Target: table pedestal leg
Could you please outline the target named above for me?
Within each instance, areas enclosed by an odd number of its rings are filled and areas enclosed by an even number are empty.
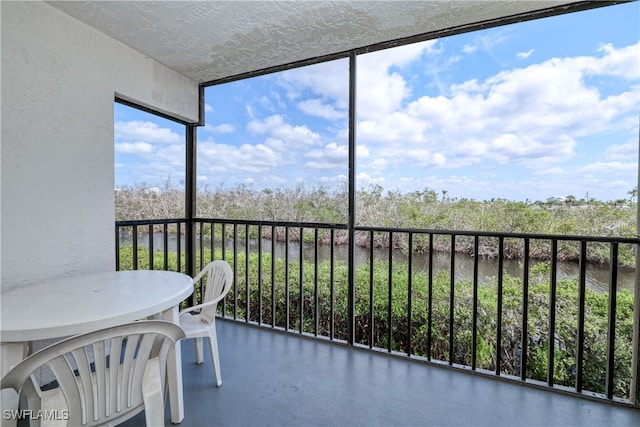
[[[167,366],[168,381],[171,410],[171,422],[175,424],[180,423],[184,418],[184,401],[182,375],[182,362],[180,341],[176,342],[174,350],[171,350],[168,355]],[[162,312],[162,319],[179,325],[179,316],[178,307],[176,306],[171,309]]]

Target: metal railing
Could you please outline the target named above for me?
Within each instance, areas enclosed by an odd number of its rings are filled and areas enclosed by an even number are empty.
[[[136,270],[140,268],[140,249],[144,248],[147,257],[143,260],[145,269],[159,269],[185,272],[183,262],[185,254],[184,241],[184,234],[186,219],[162,219],[160,220],[140,220],[116,221],[115,230],[116,270]],[[131,255],[125,264],[121,258],[121,248],[128,246],[131,250]],[[160,266],[157,262],[157,250],[161,253]],[[175,258],[176,262],[172,269],[169,258]],[[160,235],[161,245],[156,244],[156,235]],[[170,257],[173,252],[176,257]],[[171,241],[175,243],[170,246]]]
[[[366,254],[350,266],[344,253],[349,237],[347,225],[206,219],[195,219],[194,224],[195,241],[193,251],[195,270],[214,259],[225,259],[232,265],[235,277],[234,287],[220,308],[222,317],[289,332],[343,343],[434,364],[443,365],[597,399],[629,404],[633,347],[633,292],[618,289],[619,273],[632,269],[640,239],[365,227],[355,227],[356,246]],[[185,272],[184,219],[148,221],[121,221],[116,223],[116,259],[118,269],[159,268]],[[606,290],[593,290],[588,287],[588,266],[597,263],[608,265]],[[457,269],[460,257],[470,257],[473,272],[470,278],[460,278]],[[481,275],[479,265],[488,257],[496,264],[492,276]],[[575,263],[575,275],[560,275],[560,263]],[[517,258],[518,273],[507,272],[504,264]],[[434,268],[435,258],[448,257],[447,268]],[[354,286],[355,300],[349,300],[349,285]],[[203,289],[197,288],[193,298],[198,299]],[[355,318],[348,318],[350,304]]]

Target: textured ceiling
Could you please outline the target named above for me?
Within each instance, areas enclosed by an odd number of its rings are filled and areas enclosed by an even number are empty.
[[[472,1],[435,0],[431,1],[52,1],[47,3],[198,82],[205,82],[293,62],[336,53],[393,40],[576,2],[551,0],[537,1],[510,0],[492,1],[476,0]]]

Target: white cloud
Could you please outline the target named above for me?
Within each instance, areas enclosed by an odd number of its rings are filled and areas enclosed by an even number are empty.
[[[440,166],[445,164],[446,160],[445,156],[440,153],[432,153],[428,150],[420,148],[407,150],[407,153],[416,164],[422,166]]]
[[[479,48],[477,45],[469,44],[465,44],[467,45],[463,46],[462,51],[463,53],[467,53],[467,54],[476,52]]]
[[[383,170],[387,168],[389,163],[386,159],[382,158],[377,158],[370,162],[370,164],[372,169],[377,170]]]
[[[317,98],[315,99],[309,99],[298,103],[298,108],[306,114],[312,116],[320,117],[329,120],[333,120],[346,119],[348,116],[348,111],[344,110],[338,110],[335,106],[323,102],[323,100]]]
[[[356,180],[361,187],[365,187],[372,184],[378,184],[382,185],[385,181],[385,178],[382,176],[376,176],[374,177],[369,174],[364,172],[361,172],[356,175]]]
[[[331,187],[342,189],[347,185],[348,181],[348,177],[343,174],[336,174],[338,175],[327,176],[323,176],[319,178],[319,182],[323,184],[323,185],[327,185]]]
[[[211,174],[224,176],[228,174],[243,173],[253,173],[258,174],[267,173],[291,162],[286,158],[276,151],[264,144],[253,145],[249,144],[245,144],[238,146],[223,144],[218,144],[212,141],[203,141],[199,143],[198,160],[198,172],[202,174]]]
[[[623,162],[616,161],[612,162],[598,162],[589,164],[579,169],[582,173],[604,175],[606,176],[611,175],[630,175],[637,171],[638,166],[637,162]]]
[[[320,135],[309,129],[306,125],[298,126],[293,126],[285,122],[283,115],[273,115],[261,120],[253,120],[247,124],[247,130],[256,135],[268,134],[271,141],[271,146],[277,146],[289,150],[294,150],[302,148],[306,148],[318,145],[321,141]]]
[[[530,49],[529,51],[524,52],[520,52],[516,55],[518,59],[526,59],[530,57],[534,52],[534,49]]]
[[[616,48],[611,44],[606,44],[599,49],[599,52],[603,53],[603,57],[599,59],[594,58],[592,62],[594,70],[597,74],[616,76],[629,80],[636,80],[640,78],[640,67],[638,67],[638,57],[640,54],[640,41],[634,45],[621,48]]]
[[[414,186],[481,194],[513,195],[517,198],[525,191],[539,191],[553,195],[562,187],[576,194],[594,183],[598,175],[612,172],[637,175],[637,113],[640,108],[640,66],[640,44],[621,48],[605,44],[591,56],[553,58],[537,64],[513,68],[509,65],[489,76],[472,70],[464,75],[476,77],[445,84],[460,75],[453,67],[466,56],[443,51],[452,44],[434,40],[425,43],[358,56],[357,157],[358,183],[397,183],[409,189]],[[240,147],[206,142],[205,147],[206,168],[222,175],[255,173],[256,184],[281,182],[286,186],[307,170],[316,182],[334,181],[333,169],[346,168],[348,154],[346,121],[348,101],[348,63],[346,59],[292,70],[265,77],[273,85],[265,91],[256,90],[251,103],[245,99],[245,107],[251,119],[246,126],[248,144]],[[481,49],[490,55],[494,47],[505,40],[503,33],[492,37],[477,37],[463,49],[468,53]],[[511,61],[529,58],[539,51],[525,47],[501,57]],[[317,117],[332,121],[343,120],[324,128],[319,128]],[[206,126],[212,132],[232,131],[232,126]],[[590,146],[601,135],[607,136],[606,144],[599,148]],[[578,162],[590,162],[576,176]],[[622,78],[633,84],[617,85]],[[635,136],[624,133],[635,128]],[[447,179],[439,175],[457,173]]]
[[[399,143],[404,145],[408,143],[419,143],[425,141],[425,130],[430,127],[429,122],[418,117],[415,117],[405,112],[399,111],[387,115],[376,120],[363,120],[358,122],[357,135],[358,139],[370,145],[377,143],[386,145],[392,142]]]
[[[429,41],[400,47],[383,51],[375,52],[359,56],[357,62],[358,66],[357,85],[356,93],[358,102],[357,111],[359,117],[364,120],[375,120],[392,113],[402,107],[402,102],[411,95],[411,90],[401,73],[393,69],[401,69],[413,63],[419,59],[426,53],[439,53],[435,47],[438,40]]]
[[[412,93],[400,73],[394,72],[389,75],[387,69],[367,69],[367,71],[358,74],[357,87],[356,91],[357,95],[357,113],[360,118],[365,120],[381,118],[396,111],[402,107],[402,102]]]
[[[369,153],[369,149],[366,145],[362,145],[358,144],[356,147],[356,157],[361,158],[365,158],[369,157],[370,151]]]
[[[145,141],[151,143],[184,144],[186,138],[178,134],[168,128],[162,127],[155,123],[147,121],[119,121],[115,123],[115,136],[116,140],[128,140]]]
[[[562,136],[558,136],[553,145],[540,141],[521,133],[515,134],[507,134],[505,133],[497,136],[489,145],[489,151],[488,155],[499,163],[504,164],[525,163],[532,167],[536,168],[540,166],[540,162],[544,162],[545,164],[561,162],[574,156],[574,148],[576,144],[573,139]]]
[[[287,150],[287,146],[285,142],[281,139],[268,137],[264,140],[264,144],[268,147],[276,151],[280,152],[284,152]]]
[[[205,130],[212,133],[222,134],[227,133],[231,133],[235,132],[235,128],[232,124],[226,123],[221,123],[223,124],[216,125],[212,125],[206,124],[204,127]]]
[[[287,98],[291,100],[299,100],[307,90],[317,97],[327,100],[332,100],[337,109],[346,109],[348,106],[349,82],[349,63],[347,59],[338,60],[317,64],[310,66],[289,70],[278,74],[276,81],[278,85],[286,90]]]
[[[305,157],[312,159],[304,164],[304,167],[313,170],[336,169],[347,169],[348,153],[348,147],[345,145],[339,145],[333,142],[318,150],[312,150],[307,153]]]
[[[489,160],[504,164],[521,164],[536,170],[545,169],[574,157],[578,138],[619,127],[612,121],[626,114],[636,114],[640,106],[640,92],[636,86],[630,91],[605,97],[593,86],[588,85],[587,78],[595,74],[628,77],[637,76],[640,45],[629,48],[616,49],[609,47],[601,51],[605,55],[597,57],[554,58],[539,64],[500,72],[483,81],[471,80],[451,86],[451,96],[422,96],[405,106],[392,99],[387,105],[394,108],[382,117],[361,120],[358,124],[358,141],[376,149],[370,153],[372,157],[385,156],[397,164],[414,162],[416,158],[426,162],[427,153],[440,153],[442,162],[430,162],[432,166],[458,167]],[[631,70],[630,51],[635,52],[635,75]],[[424,151],[410,151],[414,145]]]
[[[607,148],[605,152],[604,159],[610,161],[628,161],[634,159],[638,159],[638,141],[634,141],[624,144],[614,144]]]
[[[539,175],[551,175],[560,176],[564,174],[564,170],[562,168],[558,167],[552,167],[544,169],[535,171],[534,170],[534,174]]]
[[[255,117],[254,114],[253,110],[251,106],[251,105],[246,104],[248,105],[245,105],[245,109],[247,113],[247,114],[252,120]]]
[[[497,32],[487,33],[485,32],[477,33],[472,42],[465,45],[461,50],[465,53],[472,53],[480,50],[486,52],[490,53],[494,47],[504,42],[507,38],[504,33],[504,31],[495,31]]]
[[[153,150],[153,146],[146,142],[136,142],[132,143],[115,143],[114,149],[117,153],[138,155],[147,154],[151,153]]]

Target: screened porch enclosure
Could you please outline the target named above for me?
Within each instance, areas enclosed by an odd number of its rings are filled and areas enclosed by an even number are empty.
[[[637,337],[637,277],[631,286],[621,287],[620,276],[633,271],[638,245],[637,237],[607,237],[583,235],[459,230],[445,227],[363,225],[357,208],[356,189],[359,90],[358,73],[362,56],[391,47],[392,42],[205,82],[202,86],[204,95],[207,90],[290,70],[332,63],[343,88],[348,106],[340,114],[348,130],[344,142],[348,156],[344,159],[348,191],[336,221],[277,219],[277,212],[267,218],[243,219],[216,215],[216,206],[203,207],[198,201],[197,174],[209,164],[197,160],[206,141],[198,141],[201,124],[186,124],[186,218],[116,222],[116,268],[153,268],[176,269],[194,274],[212,259],[224,259],[233,264],[237,281],[220,314],[225,318],[300,335],[314,337],[436,365],[442,365],[519,383],[617,403],[637,405]],[[491,246],[497,265],[488,283],[478,274],[486,246]],[[597,257],[606,268],[599,293],[590,288],[590,266]],[[462,280],[456,270],[462,253],[469,255],[473,263],[471,276]],[[120,263],[122,232],[131,239],[124,265]],[[512,256],[521,264],[517,273],[507,272],[504,263]],[[566,258],[576,267],[568,278],[560,270]],[[370,250],[365,262],[356,261],[355,251]],[[464,30],[458,28],[438,33],[439,37],[453,36]],[[550,254],[544,265],[533,262],[541,252]],[[409,44],[430,39],[419,35],[402,41]],[[443,268],[434,268],[434,259],[448,257]],[[175,245],[170,251],[168,235],[176,232]],[[394,250],[400,248],[405,259],[399,263]],[[157,243],[153,235],[163,235]],[[330,252],[320,259],[319,252]]]
[[[180,271],[193,277],[209,260],[226,259],[234,269],[235,286],[220,308],[219,329],[223,387],[215,388],[207,352],[203,366],[194,364],[192,343],[183,343],[185,418],[181,425],[335,425],[454,424],[461,425],[640,424],[640,293],[637,236],[602,236],[463,230],[452,227],[359,223],[357,205],[358,103],[364,92],[357,79],[362,57],[388,49],[543,18],[619,6],[620,1],[441,1],[427,2],[253,2],[249,9],[244,2],[72,2],[54,1],[0,2],[2,37],[1,269],[2,292],[64,277],[117,270],[151,269]],[[342,64],[342,138],[346,196],[335,220],[216,216],[200,210],[198,180],[207,106],[205,92],[210,88],[335,61]],[[148,218],[118,218],[115,213],[114,143],[115,131],[114,101],[171,121],[181,127],[180,184],[185,186],[179,213]],[[603,292],[589,288],[589,262],[595,255],[606,262]],[[494,275],[489,279],[479,275],[482,247],[496,247]],[[457,247],[472,255],[470,277],[460,278]],[[502,263],[515,248],[523,254],[517,273],[507,272]],[[558,272],[567,252],[578,270],[569,279]],[[636,270],[632,291],[619,287],[623,268]],[[546,265],[530,262],[530,254],[542,247],[551,254]],[[435,267],[434,258],[444,258],[445,268]],[[197,301],[202,290],[198,284],[192,298]],[[143,425],[139,416],[128,425]],[[152,153],[153,146],[135,145]]]

